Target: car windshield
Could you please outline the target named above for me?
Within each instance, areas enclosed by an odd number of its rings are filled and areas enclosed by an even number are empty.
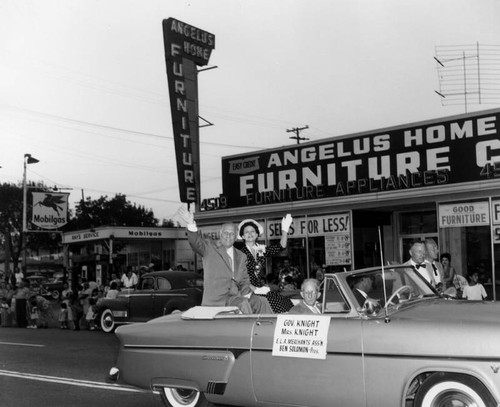
[[[355,303],[355,308],[372,316],[377,315],[385,309],[388,311],[396,310],[404,304],[408,304],[413,301],[417,301],[423,298],[434,297],[440,295],[431,286],[422,279],[413,268],[401,266],[387,266],[389,267],[368,269],[363,271],[342,274],[338,275],[339,281],[343,286],[345,294],[351,298],[351,302]],[[325,312],[339,306],[334,303],[339,301],[334,299],[337,288],[333,281],[325,287]],[[371,310],[366,302],[368,298],[370,303],[375,304]]]

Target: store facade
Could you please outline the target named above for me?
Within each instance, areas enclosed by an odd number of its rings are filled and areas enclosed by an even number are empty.
[[[450,253],[453,267],[463,276],[477,270],[491,300],[497,296],[496,282],[500,280],[496,273],[495,259],[499,259],[500,227],[500,109],[488,110],[300,144],[222,158],[223,192],[220,197],[203,200],[195,218],[205,236],[216,238],[221,222],[238,222],[247,218],[257,219],[266,228],[262,241],[267,243],[280,238],[280,219],[289,212],[294,218],[286,254],[306,277],[312,275],[317,264],[333,272],[373,266],[388,262],[401,263],[408,260],[411,241],[432,238],[438,243],[441,253]],[[268,264],[268,269],[278,268],[283,258],[277,258]]]
[[[141,267],[147,267],[152,263],[155,270],[163,270],[180,266],[189,271],[194,271],[194,257],[187,241],[186,231],[182,228],[153,228],[106,226],[93,229],[82,230],[64,233],[63,238],[64,253],[68,256],[65,261],[73,279],[83,278],[105,284],[109,281],[112,273],[119,275],[124,272],[127,266],[131,266],[134,271],[138,272]]]

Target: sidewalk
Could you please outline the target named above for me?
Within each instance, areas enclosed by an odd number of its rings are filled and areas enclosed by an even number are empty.
[[[50,299],[50,306],[52,317],[48,320],[48,328],[60,328],[60,324],[58,319],[60,312],[60,303],[58,300],[54,300]],[[80,329],[85,330],[87,329],[87,325],[84,316],[80,322]],[[12,323],[11,327],[16,327],[15,320],[15,315],[10,314],[12,315],[13,325]],[[70,330],[73,326],[72,322]]]

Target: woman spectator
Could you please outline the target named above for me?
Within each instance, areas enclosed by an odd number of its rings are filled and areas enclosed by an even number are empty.
[[[280,242],[267,246],[258,244],[256,240],[263,232],[263,228],[259,223],[252,219],[247,219],[241,222],[238,227],[239,238],[243,240],[245,244],[239,249],[247,255],[247,269],[249,276],[252,289],[256,295],[265,295],[271,307],[275,313],[283,313],[288,311],[293,305],[290,299],[282,296],[279,292],[274,291],[270,291],[269,287],[265,287],[266,276],[265,269],[266,258],[277,254],[285,249],[287,244],[287,236],[288,230],[292,222],[292,217],[288,215],[282,219],[282,236]]]
[[[450,253],[442,253],[440,257],[440,261],[443,267],[444,289],[445,289],[449,288],[453,286],[453,281],[456,274],[456,273],[455,269],[451,266],[451,257]]]

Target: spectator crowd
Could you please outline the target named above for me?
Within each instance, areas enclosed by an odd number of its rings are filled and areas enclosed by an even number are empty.
[[[19,270],[14,274],[15,278],[8,281],[0,280],[0,327],[14,327],[34,329],[47,328],[51,326],[58,326],[62,329],[71,329],[77,331],[82,329],[95,330],[99,328],[97,317],[98,303],[101,298],[116,298],[121,290],[126,290],[134,289],[138,282],[139,276],[146,271],[151,271],[150,267],[142,267],[137,275],[130,266],[119,276],[113,273],[107,285],[100,285],[96,282],[80,279],[73,290],[68,282],[64,283],[59,300],[54,300],[42,294],[39,284],[34,280],[26,279],[23,272]]]

